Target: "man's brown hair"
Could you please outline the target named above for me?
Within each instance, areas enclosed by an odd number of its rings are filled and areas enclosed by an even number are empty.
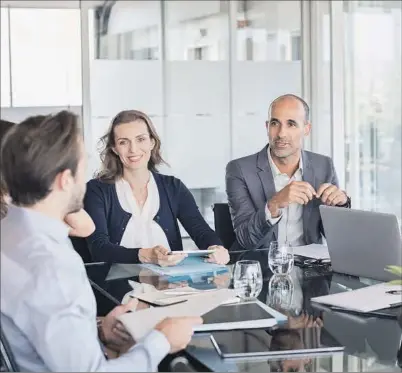
[[[14,127],[7,136],[2,146],[0,164],[4,180],[13,203],[22,206],[31,206],[47,197],[51,191],[51,188],[57,174],[66,170],[70,170],[75,177],[80,156],[78,116],[68,111],[62,111],[54,115],[30,117]]]

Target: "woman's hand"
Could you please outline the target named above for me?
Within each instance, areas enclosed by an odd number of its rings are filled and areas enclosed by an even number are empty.
[[[226,249],[222,246],[216,245],[208,247],[208,250],[215,250],[215,252],[209,255],[208,259],[205,260],[210,263],[214,263],[222,265],[224,265],[228,263],[230,259],[230,257],[227,249]]]
[[[163,267],[176,265],[186,258],[187,254],[184,252],[177,253],[169,255],[169,250],[162,246],[159,245],[152,248],[144,248],[139,250],[139,259],[141,263],[148,263],[155,264],[159,265]]]
[[[91,235],[95,230],[95,225],[92,219],[85,210],[81,209],[81,210],[75,213],[68,214],[65,218],[65,222],[70,228],[69,235],[76,237],[87,237]]]

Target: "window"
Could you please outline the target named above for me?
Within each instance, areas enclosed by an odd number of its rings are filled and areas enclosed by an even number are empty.
[[[228,12],[223,10],[229,6],[223,6],[228,1],[167,1],[163,3],[165,8],[166,20],[165,32],[166,38],[166,57],[167,61],[201,60],[212,61],[223,61],[228,59]]]
[[[53,106],[82,106],[81,59],[80,9],[66,9],[10,8],[10,15],[11,74],[12,100],[13,106],[20,107]]]
[[[249,36],[246,40],[246,60],[251,61],[253,60],[253,39],[250,37]]]
[[[300,61],[302,60],[301,49],[301,37],[300,35],[296,35],[291,37],[291,45],[292,61]]]
[[[301,61],[301,39],[299,35],[300,31],[301,17],[300,3],[296,1],[238,1],[237,26],[237,61]]]
[[[354,8],[350,0],[348,4],[348,13],[345,13],[345,109],[346,177],[347,189],[351,192],[355,207],[365,209],[393,213],[400,217],[402,208],[401,199],[401,125],[401,98],[401,2],[398,8],[391,9],[373,4],[369,13],[359,8]]]
[[[102,5],[94,15],[95,19],[95,45],[97,45],[96,54],[97,59],[114,60],[155,60],[159,59],[159,34],[160,10],[158,1],[125,1],[113,4],[113,3]]]
[[[190,48],[188,52],[188,60],[208,60],[208,47],[205,46],[203,47]]]

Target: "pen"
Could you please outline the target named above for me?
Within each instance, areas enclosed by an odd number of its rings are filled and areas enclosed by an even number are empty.
[[[167,304],[163,304],[159,303],[151,302],[143,300],[131,295],[129,295],[130,298],[134,298],[137,299],[142,302],[148,305],[158,307],[164,307],[178,304],[183,303],[187,301],[187,299],[181,300],[179,300],[175,302]],[[170,299],[172,298],[168,298],[166,299]]]

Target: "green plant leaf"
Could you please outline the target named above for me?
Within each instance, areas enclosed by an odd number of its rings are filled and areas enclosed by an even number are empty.
[[[390,285],[402,285],[402,280],[393,280],[387,283]]]
[[[398,275],[402,276],[402,266],[390,265],[388,266],[387,266],[385,270],[392,273],[396,275]]]

